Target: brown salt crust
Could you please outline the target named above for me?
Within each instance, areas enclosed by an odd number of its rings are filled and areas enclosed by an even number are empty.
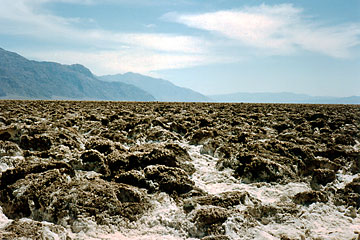
[[[304,182],[312,187],[312,191],[300,192],[294,198],[293,205],[272,207],[259,205],[252,199],[254,207],[247,207],[247,216],[254,225],[258,221],[264,224],[273,221],[282,221],[282,216],[295,214],[298,208],[317,202],[329,202],[359,209],[360,205],[359,179],[355,179],[335,189],[338,173],[352,175],[360,173],[360,107],[356,105],[249,104],[195,103],[147,103],[113,102],[51,101],[0,101],[0,153],[4,164],[9,163],[10,168],[1,174],[0,204],[8,218],[17,219],[25,216],[35,220],[46,220],[54,223],[71,224],[76,218],[95,216],[97,223],[103,223],[116,216],[129,220],[135,220],[150,209],[149,204],[150,193],[162,191],[170,195],[189,215],[198,213],[195,222],[199,230],[194,236],[203,237],[209,235],[206,239],[222,239],[222,222],[236,204],[242,204],[247,192],[230,192],[218,195],[208,195],[195,186],[190,177],[195,170],[188,152],[177,143],[204,144],[200,153],[218,157],[217,167],[220,171],[230,168],[234,170],[234,177],[248,183],[275,183]],[[210,222],[212,210],[206,210],[208,215],[196,212],[199,206],[204,209],[221,209],[217,222]]]

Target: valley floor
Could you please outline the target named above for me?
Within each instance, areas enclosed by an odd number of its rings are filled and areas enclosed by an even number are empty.
[[[49,101],[30,101],[0,100],[0,239],[166,239],[170,240],[187,239],[219,240],[238,239],[280,239],[284,240],[359,239],[360,228],[360,105],[251,104],[115,102]]]

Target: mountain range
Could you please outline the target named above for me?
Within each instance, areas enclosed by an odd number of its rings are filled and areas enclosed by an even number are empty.
[[[146,101],[191,102],[247,102],[270,103],[303,103],[336,104],[360,104],[360,96],[342,97],[344,98],[332,97],[319,97],[302,94],[297,94],[284,92],[280,93],[248,93],[242,92],[230,94],[216,95],[206,96],[190,89],[177,86],[169,81],[162,79],[150,77],[135,73],[130,73],[101,76],[96,76],[87,68],[80,64],[66,65],[53,62],[42,62],[29,60],[16,53],[7,51],[0,47],[0,99],[53,99],[58,100],[62,99],[75,100],[101,100],[124,101]]]
[[[220,102],[240,102],[249,103],[253,102],[258,103],[298,103],[321,104],[360,104],[360,96],[341,97],[321,96],[312,96],[304,94],[298,94],[287,92],[272,93],[268,92],[255,93],[240,92],[236,93],[217,95],[213,95],[209,96],[213,101]]]
[[[149,77],[140,74],[130,73],[102,76],[98,78],[101,80],[111,82],[120,82],[133,85],[149,93],[153,96],[159,101],[163,101],[190,102],[203,102],[210,101],[212,100],[208,97],[192,90],[187,88],[179,87],[175,85],[169,81],[161,79]]]
[[[69,65],[64,65],[52,62],[43,62],[31,61],[15,53],[0,49],[0,98],[25,99],[64,99],[99,100],[117,100],[140,101],[152,101],[156,99],[150,94],[132,85],[118,82],[103,82],[96,78],[90,71],[90,70],[79,64]]]

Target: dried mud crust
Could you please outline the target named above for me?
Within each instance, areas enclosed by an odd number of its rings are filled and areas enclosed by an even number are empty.
[[[108,224],[114,217],[133,222],[151,209],[151,193],[165,192],[178,202],[198,227],[195,237],[206,239],[227,239],[221,225],[234,210],[233,206],[249,201],[253,201],[253,207],[248,209],[247,215],[261,222],[270,214],[276,215],[280,212],[297,213],[297,206],[332,201],[337,205],[360,209],[360,181],[358,177],[337,188],[332,187],[338,180],[337,174],[341,173],[353,176],[360,173],[360,105],[320,105],[184,103],[79,102],[63,101],[0,101],[0,204],[6,217],[16,220],[6,228],[8,236],[21,238],[25,234],[18,223],[25,217],[36,221],[28,224],[35,230],[42,227],[40,221],[46,221],[63,227],[71,226],[81,218],[92,217],[99,224]],[[294,206],[268,210],[245,192],[230,192],[218,195],[210,195],[197,188],[191,178],[196,170],[187,151],[177,143],[186,142],[193,145],[203,145],[200,152],[217,158],[217,170],[233,169],[234,177],[246,183],[272,183],[307,182],[313,190],[296,194],[293,201]]]

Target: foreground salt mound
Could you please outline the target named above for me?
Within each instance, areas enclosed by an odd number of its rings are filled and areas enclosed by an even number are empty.
[[[336,206],[338,201],[337,197],[330,199],[324,203],[319,199],[312,199],[312,201],[306,201],[300,196],[314,192],[311,188],[311,184],[307,183],[296,183],[291,182],[286,184],[270,183],[259,183],[245,184],[233,177],[232,171],[216,171],[216,161],[210,156],[201,156],[199,147],[189,146],[189,150],[194,159],[202,159],[195,164],[196,168],[203,169],[203,172],[193,175],[200,187],[203,187],[210,194],[205,197],[193,197],[189,202],[185,202],[184,206],[191,209],[195,209],[199,206],[206,205],[220,206],[227,209],[231,209],[232,213],[222,225],[225,229],[226,235],[232,239],[351,239],[355,238],[355,233],[360,227],[360,219],[354,207]],[[342,187],[352,185],[358,181],[355,176],[360,176],[358,173],[352,177],[346,176],[339,173],[332,186],[327,186],[342,191]],[[305,204],[295,204],[300,202]]]
[[[2,101],[0,117],[0,194],[0,236],[4,239],[205,239],[356,239],[360,226],[360,151],[360,110],[359,106],[301,105],[143,103],[15,101]]]

